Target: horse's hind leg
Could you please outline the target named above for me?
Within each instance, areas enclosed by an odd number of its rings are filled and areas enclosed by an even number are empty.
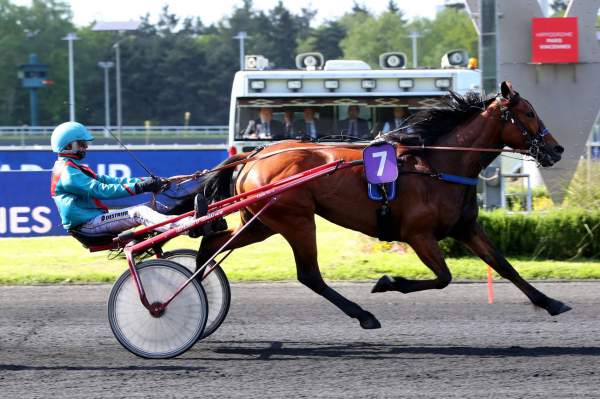
[[[243,223],[235,229],[231,229],[215,233],[209,236],[203,238],[200,246],[196,260],[197,267],[201,266],[239,230],[245,225]],[[226,247],[223,251],[239,248],[262,241],[276,233],[270,229],[259,221],[255,220]]]
[[[521,277],[514,268],[491,242],[479,224],[475,224],[457,239],[461,241],[485,262],[500,274],[500,276],[509,280],[519,288],[530,300],[533,304],[541,307],[548,311],[550,315],[554,316],[570,310],[569,306],[557,300],[548,297],[539,291]]]
[[[372,290],[373,293],[391,291],[399,291],[406,294],[407,293],[431,289],[441,289],[447,286],[451,281],[451,274],[445,262],[443,253],[434,237],[428,236],[414,236],[409,243],[415,251],[423,263],[433,271],[436,276],[436,279],[420,280],[410,280],[399,276],[391,277],[386,275],[380,278]]]
[[[380,322],[369,312],[364,310],[357,304],[349,300],[327,285],[322,278],[319,268],[317,258],[316,229],[314,220],[314,216],[299,216],[295,217],[286,217],[285,224],[272,221],[278,225],[272,227],[282,234],[292,248],[296,264],[297,272],[297,277],[300,282],[335,305],[351,318],[355,318],[359,321],[361,328],[370,329],[380,328]],[[265,222],[270,226],[272,224]]]

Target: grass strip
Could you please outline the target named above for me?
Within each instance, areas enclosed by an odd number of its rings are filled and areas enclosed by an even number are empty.
[[[124,258],[109,260],[106,252],[90,253],[70,236],[34,238],[5,238],[0,240],[0,284],[67,283],[85,283],[112,282],[127,269]],[[341,228],[319,218],[317,224],[318,232],[319,264],[324,278],[331,280],[375,280],[383,274],[400,275],[407,278],[431,278],[432,274],[409,248],[400,244],[383,243],[358,233]],[[263,242],[237,250],[224,262],[224,268],[231,281],[276,281],[296,279],[296,271],[291,249],[284,239],[277,235]],[[571,261],[533,260],[521,259],[509,259],[524,278],[531,279],[600,279],[600,262],[584,260]],[[482,280],[486,278],[486,266],[478,257],[447,258],[448,265],[456,280]],[[197,249],[201,240],[181,236],[166,244],[165,250],[180,248]],[[227,219],[232,226],[238,222],[234,217]]]

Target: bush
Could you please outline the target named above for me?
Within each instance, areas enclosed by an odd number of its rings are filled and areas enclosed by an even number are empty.
[[[581,257],[586,258],[600,258],[600,210],[586,210],[578,208],[571,209],[558,209],[543,213],[539,212],[529,214],[521,213],[509,213],[505,211],[481,212],[479,218],[480,223],[494,244],[507,256],[520,256],[534,258],[569,259]],[[461,244],[450,239],[441,242],[442,249],[449,256],[462,256],[469,253]]]
[[[589,163],[589,169],[587,163],[584,159],[578,166],[576,171],[568,187],[564,203],[565,206],[572,206],[581,207],[592,210],[600,209],[600,162],[595,160]]]

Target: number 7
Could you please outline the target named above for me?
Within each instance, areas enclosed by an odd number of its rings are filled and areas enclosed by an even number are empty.
[[[381,152],[376,152],[372,153],[372,157],[375,158],[380,158],[379,165],[377,172],[377,176],[382,176],[384,172],[385,164],[385,162],[387,158],[387,151],[379,151]]]

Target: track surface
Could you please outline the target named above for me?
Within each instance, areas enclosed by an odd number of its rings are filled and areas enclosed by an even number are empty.
[[[454,397],[495,398],[518,397],[599,397],[600,383],[600,282],[535,283],[545,293],[570,304],[574,309],[569,313],[553,318],[527,304],[524,296],[510,284],[496,284],[496,304],[486,304],[486,289],[484,284],[453,284],[445,290],[404,295],[398,293],[368,294],[372,284],[356,283],[333,284],[340,291],[378,316],[384,328],[366,332],[318,296],[296,283],[254,284],[234,284],[231,312],[220,330],[179,358],[161,361],[141,360],[122,349],[113,337],[106,319],[106,301],[110,289],[108,285],[14,287],[0,287],[0,397],[7,397],[295,397]]]

